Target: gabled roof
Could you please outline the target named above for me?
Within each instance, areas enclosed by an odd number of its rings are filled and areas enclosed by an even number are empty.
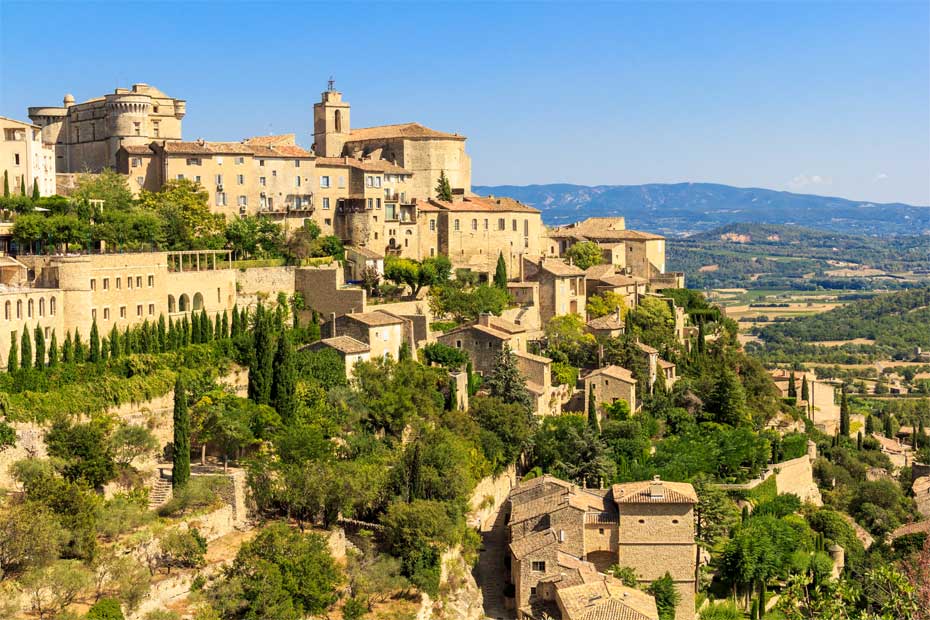
[[[146,145],[124,145],[120,148],[130,155],[141,155],[150,156],[154,154],[150,146]]]
[[[556,534],[552,529],[548,529],[540,532],[535,532],[527,536],[510,543],[510,549],[515,558],[519,560],[534,552],[549,546],[557,544],[558,540]]]
[[[351,157],[316,157],[316,165],[321,166],[348,167],[368,172],[378,172],[386,174],[406,175],[408,176],[413,175],[413,172],[386,160],[380,159],[359,159]]]
[[[656,503],[695,504],[698,500],[692,484],[687,483],[672,482],[657,480],[612,485],[613,500],[618,504],[639,503]],[[654,494],[654,490],[660,492]]]
[[[593,371],[587,375],[586,379],[601,376],[605,376],[623,381],[630,384],[635,384],[636,380],[632,375],[631,371],[616,365],[610,365],[605,367],[599,368]]]
[[[239,142],[210,142],[202,140],[192,141],[165,141],[162,147],[167,154],[188,155],[250,155],[258,157],[287,157],[310,158],[312,154],[298,146],[285,144],[269,145],[258,142],[250,142],[256,138],[250,138],[245,141]]]
[[[358,141],[399,138],[410,139],[442,139],[463,140],[467,137],[452,133],[446,133],[431,129],[415,122],[398,124],[351,129],[347,143]]]
[[[637,341],[636,346],[643,352],[649,354],[658,354],[658,350],[651,346]]]
[[[349,336],[337,336],[320,340],[316,344],[316,348],[325,347],[331,348],[348,355],[370,352],[370,346]]]
[[[640,284],[645,284],[648,280],[634,276],[630,276],[618,274],[596,278],[597,280],[611,286],[618,287],[632,286]]]
[[[384,256],[364,246],[345,246],[346,252],[351,252],[357,254],[362,257],[375,260],[384,258]]]
[[[296,145],[296,135],[292,133],[289,134],[258,136],[246,138],[243,142],[250,145],[273,146],[283,146],[288,145],[292,146]]]
[[[387,312],[376,310],[375,311],[360,313],[352,313],[344,315],[347,318],[367,325],[373,327],[397,324],[403,323],[403,319]]]
[[[442,210],[453,212],[484,212],[507,213],[513,212],[528,213],[540,213],[540,211],[510,198],[504,197],[492,197],[465,196],[460,199],[455,199],[451,201],[444,201],[436,199],[430,199],[428,203]]]
[[[585,272],[586,277],[592,279],[599,279],[617,274],[615,266],[611,264],[601,263],[589,267]]]
[[[615,313],[610,313],[610,314],[590,320],[586,325],[593,330],[621,330],[625,328],[625,325],[622,321],[618,320]]]
[[[567,238],[571,239],[616,242],[621,241],[632,241],[661,240],[665,238],[656,234],[625,229],[623,218],[605,218],[594,217],[578,222],[550,230],[549,236],[553,238]]]
[[[657,363],[660,367],[665,368],[675,368],[676,365],[673,363],[660,358],[657,361]]]

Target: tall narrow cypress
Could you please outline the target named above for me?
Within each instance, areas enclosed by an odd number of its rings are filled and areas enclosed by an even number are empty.
[[[806,374],[802,376],[801,395],[801,400],[805,402],[809,402],[810,400],[809,387],[807,378]]]
[[[29,328],[25,327],[21,338],[20,361],[21,368],[26,369],[31,367],[33,363],[32,348],[32,340]]]
[[[35,368],[40,370],[45,368],[46,360],[46,344],[44,335],[44,331],[41,327],[37,325],[34,332],[35,346]]]
[[[63,344],[62,351],[62,362],[66,364],[72,363],[74,360],[74,354],[72,338],[70,330],[66,331],[66,337]]]
[[[271,403],[280,416],[283,422],[288,423],[293,417],[297,406],[296,395],[296,383],[297,375],[293,345],[286,334],[281,334],[278,339],[278,343],[273,365],[271,392]]]
[[[797,392],[796,379],[794,371],[792,371],[789,376],[787,397],[792,398],[797,398]]]
[[[163,314],[160,314],[157,326],[157,340],[158,344],[157,348],[158,352],[165,352],[167,349],[167,331],[165,319]]]
[[[128,325],[123,332],[122,341],[123,354],[130,357],[134,352],[134,345],[133,338],[134,334],[130,330]]]
[[[249,370],[248,389],[248,395],[255,403],[270,405],[273,359],[274,355],[273,340],[271,329],[272,317],[268,316],[262,305],[259,305],[255,317],[253,331],[253,338],[252,357]]]
[[[184,346],[191,344],[191,332],[189,320],[187,315],[185,314],[182,319],[181,324],[181,345]]]
[[[38,181],[36,176],[33,180],[32,197],[33,201],[39,200],[40,196],[40,192],[38,186]]]
[[[240,318],[237,305],[232,310],[231,328],[230,335],[233,338],[237,337],[240,333]]]
[[[493,279],[494,286],[502,290],[506,290],[507,286],[508,278],[506,264],[502,252],[499,252],[499,256],[497,260],[495,273]]]
[[[186,389],[180,374],[176,378],[174,394],[174,404],[173,421],[174,425],[173,436],[173,463],[172,484],[173,488],[182,488],[188,483],[190,476],[190,420],[188,410]]]
[[[8,353],[7,364],[7,372],[11,374],[17,372],[19,367],[18,360],[18,345],[15,339],[13,339]]]
[[[229,331],[229,320],[228,315],[226,309],[223,312],[221,323],[221,336],[224,340],[230,336]]]
[[[594,390],[594,385],[592,384],[589,391],[588,416],[588,424],[594,431],[599,431],[599,426],[597,414],[597,405]]]
[[[110,355],[111,359],[115,359],[119,357],[121,353],[121,345],[119,331],[115,324],[110,331],[109,340]]]
[[[190,343],[193,344],[199,344],[202,342],[201,333],[201,323],[198,316],[192,312],[190,319],[191,332]]]
[[[73,357],[75,363],[83,363],[86,358],[86,350],[81,337],[79,330],[75,328],[73,344]]]
[[[222,332],[221,317],[218,313],[214,317],[214,340],[218,340],[222,339]]]
[[[56,334],[54,330],[52,330],[48,350],[48,364],[49,368],[53,368],[58,365],[59,357],[59,352]]]
[[[106,362],[109,356],[110,350],[109,340],[105,337],[101,340],[100,353],[100,361]]]
[[[200,322],[201,340],[202,343],[207,343],[211,341],[213,337],[213,326],[207,314],[205,309],[203,309],[199,318]]]
[[[849,411],[846,387],[844,386],[842,390],[840,408],[840,426],[839,431],[841,436],[848,437],[850,432],[850,415]]]
[[[90,332],[89,345],[89,356],[88,358],[91,363],[97,363],[100,359],[100,341],[98,329],[96,322],[96,320],[93,320]]]

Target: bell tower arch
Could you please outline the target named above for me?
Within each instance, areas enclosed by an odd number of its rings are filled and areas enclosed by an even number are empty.
[[[320,102],[315,104],[313,109],[314,123],[314,151],[318,156],[331,157],[338,157],[342,155],[343,147],[350,134],[350,104],[342,100],[342,94],[334,89],[334,81],[331,77],[328,83],[327,90],[322,93]]]

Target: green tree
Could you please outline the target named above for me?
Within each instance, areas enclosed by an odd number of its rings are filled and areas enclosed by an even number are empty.
[[[38,185],[38,180],[35,176],[33,180],[32,197],[32,201],[38,201],[40,198],[40,193]]]
[[[806,374],[802,376],[801,396],[801,400],[805,402],[810,402],[810,397],[809,386]]]
[[[85,481],[91,488],[98,489],[115,477],[116,471],[113,454],[108,441],[108,424],[102,420],[94,420],[84,423],[72,424],[64,420],[58,420],[53,425],[45,437],[49,455],[60,460],[60,469],[65,478],[70,481]]]
[[[850,414],[846,388],[845,385],[842,389],[840,404],[840,417],[839,432],[841,437],[848,437],[850,433]]]
[[[101,357],[100,348],[100,339],[96,320],[93,320],[90,332],[88,360],[89,362],[94,363],[99,362]]]
[[[435,190],[437,198],[442,201],[450,202],[454,199],[450,182],[443,169],[441,172]]]
[[[600,264],[603,260],[603,253],[600,247],[597,243],[590,241],[584,241],[573,244],[566,252],[565,256],[578,268],[585,270],[592,266]]]
[[[4,177],[3,194],[4,198],[10,198],[10,189],[8,171],[4,169]]]
[[[20,190],[20,195],[22,196],[26,196],[26,192],[25,175],[22,175],[20,181],[21,179]]]
[[[127,177],[111,169],[106,169],[96,174],[79,174],[75,187],[70,196],[74,202],[86,203],[90,200],[104,200],[104,211],[117,210],[126,210],[133,204],[133,196],[127,182]]]
[[[296,389],[297,377],[293,346],[289,337],[285,334],[281,334],[278,339],[278,343],[273,365],[273,373],[270,398],[271,404],[279,414],[284,423],[288,423],[293,417],[297,408]]]
[[[706,403],[707,410],[713,414],[713,419],[719,423],[737,426],[748,424],[750,419],[746,406],[746,394],[737,374],[731,369],[724,367],[720,372]]]
[[[66,337],[62,349],[62,362],[66,364],[72,363],[74,361],[73,346],[72,342],[71,333],[69,329],[66,333]]]
[[[497,398],[506,403],[519,405],[529,411],[533,409],[532,397],[526,387],[526,380],[517,366],[516,357],[507,345],[504,345],[496,361],[494,369],[484,384],[490,396]]]
[[[51,369],[57,367],[59,360],[59,351],[57,339],[55,331],[53,329],[52,331],[48,349],[48,365]]]
[[[596,318],[620,312],[621,319],[624,318],[628,311],[625,297],[612,291],[605,291],[605,292],[592,296],[587,300],[586,309],[587,313],[590,318]]]
[[[647,589],[648,593],[655,597],[657,609],[659,613],[659,620],[672,620],[675,616],[675,609],[680,601],[680,597],[670,573],[666,572],[664,576],[657,580],[651,583]]]
[[[271,391],[273,376],[273,361],[275,353],[272,329],[271,318],[262,305],[259,305],[256,312],[252,334],[252,351],[249,368],[248,395],[255,403],[267,405],[271,404]]]
[[[202,187],[190,180],[168,180],[157,193],[143,190],[139,200],[141,208],[155,213],[161,217],[164,238],[168,240],[171,248],[178,249],[218,249],[225,244],[223,215],[212,213],[208,201],[209,195]]]
[[[23,333],[21,337],[20,358],[21,367],[24,369],[30,368],[33,364],[32,345],[32,339],[28,327],[24,327]]]
[[[788,398],[797,398],[798,395],[797,390],[796,379],[794,371],[791,371],[789,377],[788,386],[788,390],[787,394]]]
[[[205,562],[205,555],[207,548],[207,541],[196,528],[189,528],[185,530],[177,529],[168,530],[159,540],[159,544],[162,555],[161,563],[164,568],[169,575],[172,568],[200,568]]]
[[[90,572],[77,560],[60,560],[46,567],[34,569],[25,574],[20,581],[23,590],[27,593],[31,611],[41,619],[55,618],[69,607],[91,584]]]
[[[590,387],[589,394],[587,418],[588,424],[591,429],[596,432],[600,430],[597,412],[597,405],[593,383]]]
[[[112,434],[109,440],[115,463],[121,467],[131,466],[134,461],[154,453],[158,450],[159,444],[156,438],[148,428],[138,425],[124,424],[117,428]]]
[[[10,348],[7,359],[7,371],[9,374],[13,374],[17,372],[19,368],[18,359],[18,347],[14,338],[11,342]]]
[[[508,276],[507,275],[507,266],[501,251],[497,260],[497,262],[493,282],[496,287],[503,290],[507,289]]]
[[[868,437],[875,433],[874,418],[872,415],[867,413],[865,419],[865,432]]]
[[[44,369],[46,362],[46,344],[44,335],[44,331],[41,327],[37,325],[34,331],[35,349],[35,367],[38,371]]]
[[[173,435],[173,457],[172,486],[176,489],[180,489],[186,486],[190,477],[190,418],[188,408],[186,387],[179,373],[176,379],[174,390]]]
[[[93,604],[84,616],[84,620],[124,620],[124,616],[119,601],[111,598],[102,598]]]

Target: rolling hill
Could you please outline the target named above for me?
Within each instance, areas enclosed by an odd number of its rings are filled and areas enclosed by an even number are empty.
[[[592,216],[622,215],[626,217],[628,227],[673,236],[683,236],[737,222],[802,225],[809,228],[864,235],[930,234],[930,207],[915,206],[898,203],[882,204],[756,188],[742,188],[710,183],[680,183],[676,184],[616,185],[583,186],[567,184],[479,186],[472,188],[476,193],[509,196],[540,209],[547,225],[558,225]]]

